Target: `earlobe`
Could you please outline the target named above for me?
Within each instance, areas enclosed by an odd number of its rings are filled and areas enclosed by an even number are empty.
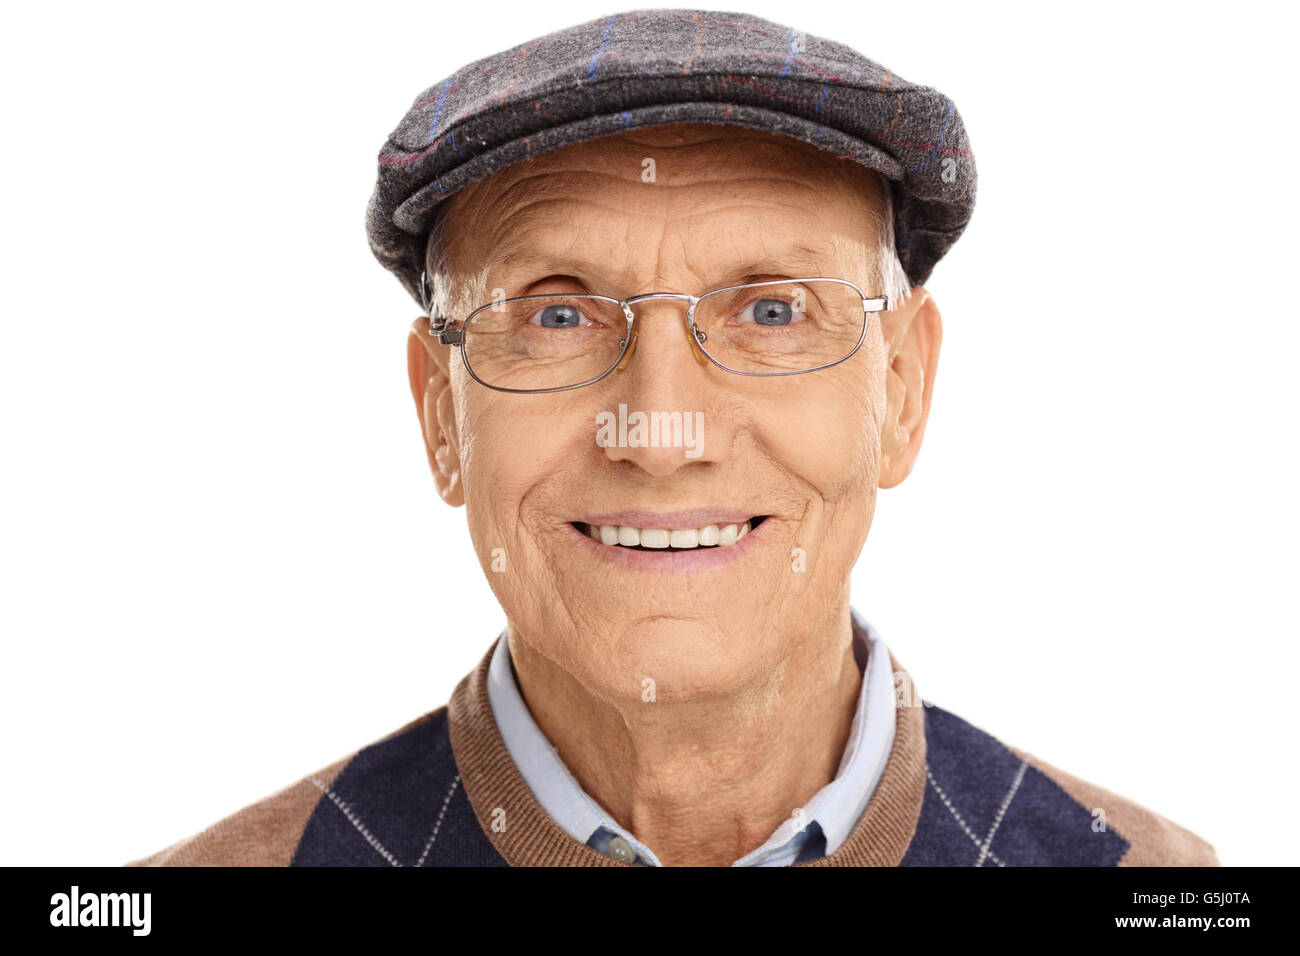
[[[461,480],[458,442],[456,438],[450,378],[443,354],[435,351],[437,347],[428,332],[428,316],[421,316],[413,324],[408,337],[408,378],[420,425],[422,438],[437,491],[444,501],[456,508],[464,503]]]
[[[886,374],[886,414],[881,436],[881,458],[878,484],[880,488],[889,488],[901,483],[910,473],[918,456],[929,412],[942,335],[942,321],[936,303],[923,287],[916,286],[898,318],[896,344],[890,341],[890,359]]]

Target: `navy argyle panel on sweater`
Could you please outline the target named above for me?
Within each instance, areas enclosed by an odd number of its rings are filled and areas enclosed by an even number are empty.
[[[1115,866],[1128,849],[1129,843],[1113,830],[1093,830],[1094,815],[1045,775],[1029,765],[992,736],[934,705],[925,705],[927,783],[923,805],[914,837],[900,866]]]
[[[290,865],[294,866],[506,866],[482,830],[465,793],[452,752],[445,706],[419,725],[362,749],[344,768],[330,787],[326,788],[309,819]]]

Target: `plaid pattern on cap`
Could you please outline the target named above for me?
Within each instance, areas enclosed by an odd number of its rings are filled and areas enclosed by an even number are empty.
[[[533,40],[467,65],[419,95],[378,155],[378,176],[365,219],[371,251],[419,303],[425,241],[436,206],[453,193],[508,166],[552,149],[631,128],[678,122],[705,122],[743,125],[789,136],[876,170],[890,183],[894,201],[896,247],[911,282],[921,284],[968,224],[976,196],[976,170],[964,127],[953,102],[937,90],[908,82],[847,46],[745,14],[708,11],[646,9],[601,18]]]

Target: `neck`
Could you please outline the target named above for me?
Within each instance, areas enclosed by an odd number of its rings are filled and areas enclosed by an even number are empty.
[[[791,636],[793,649],[773,670],[726,697],[706,700],[644,703],[598,697],[510,629],[510,650],[520,690],[535,720],[584,790],[667,865],[727,865],[761,845],[774,830],[834,778],[849,734],[863,678],[854,658],[848,603],[811,631]]]

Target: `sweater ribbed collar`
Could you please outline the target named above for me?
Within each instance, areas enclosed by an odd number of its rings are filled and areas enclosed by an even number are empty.
[[[450,739],[464,789],[485,834],[508,864],[515,866],[628,866],[574,839],[559,826],[539,804],[510,757],[492,712],[486,683],[495,646],[495,641],[476,668],[458,683],[448,705]],[[905,691],[896,712],[896,728],[890,756],[869,804],[845,842],[834,853],[797,866],[897,866],[902,859],[915,831],[926,787],[924,718],[921,703],[909,676],[889,652],[896,685]]]

